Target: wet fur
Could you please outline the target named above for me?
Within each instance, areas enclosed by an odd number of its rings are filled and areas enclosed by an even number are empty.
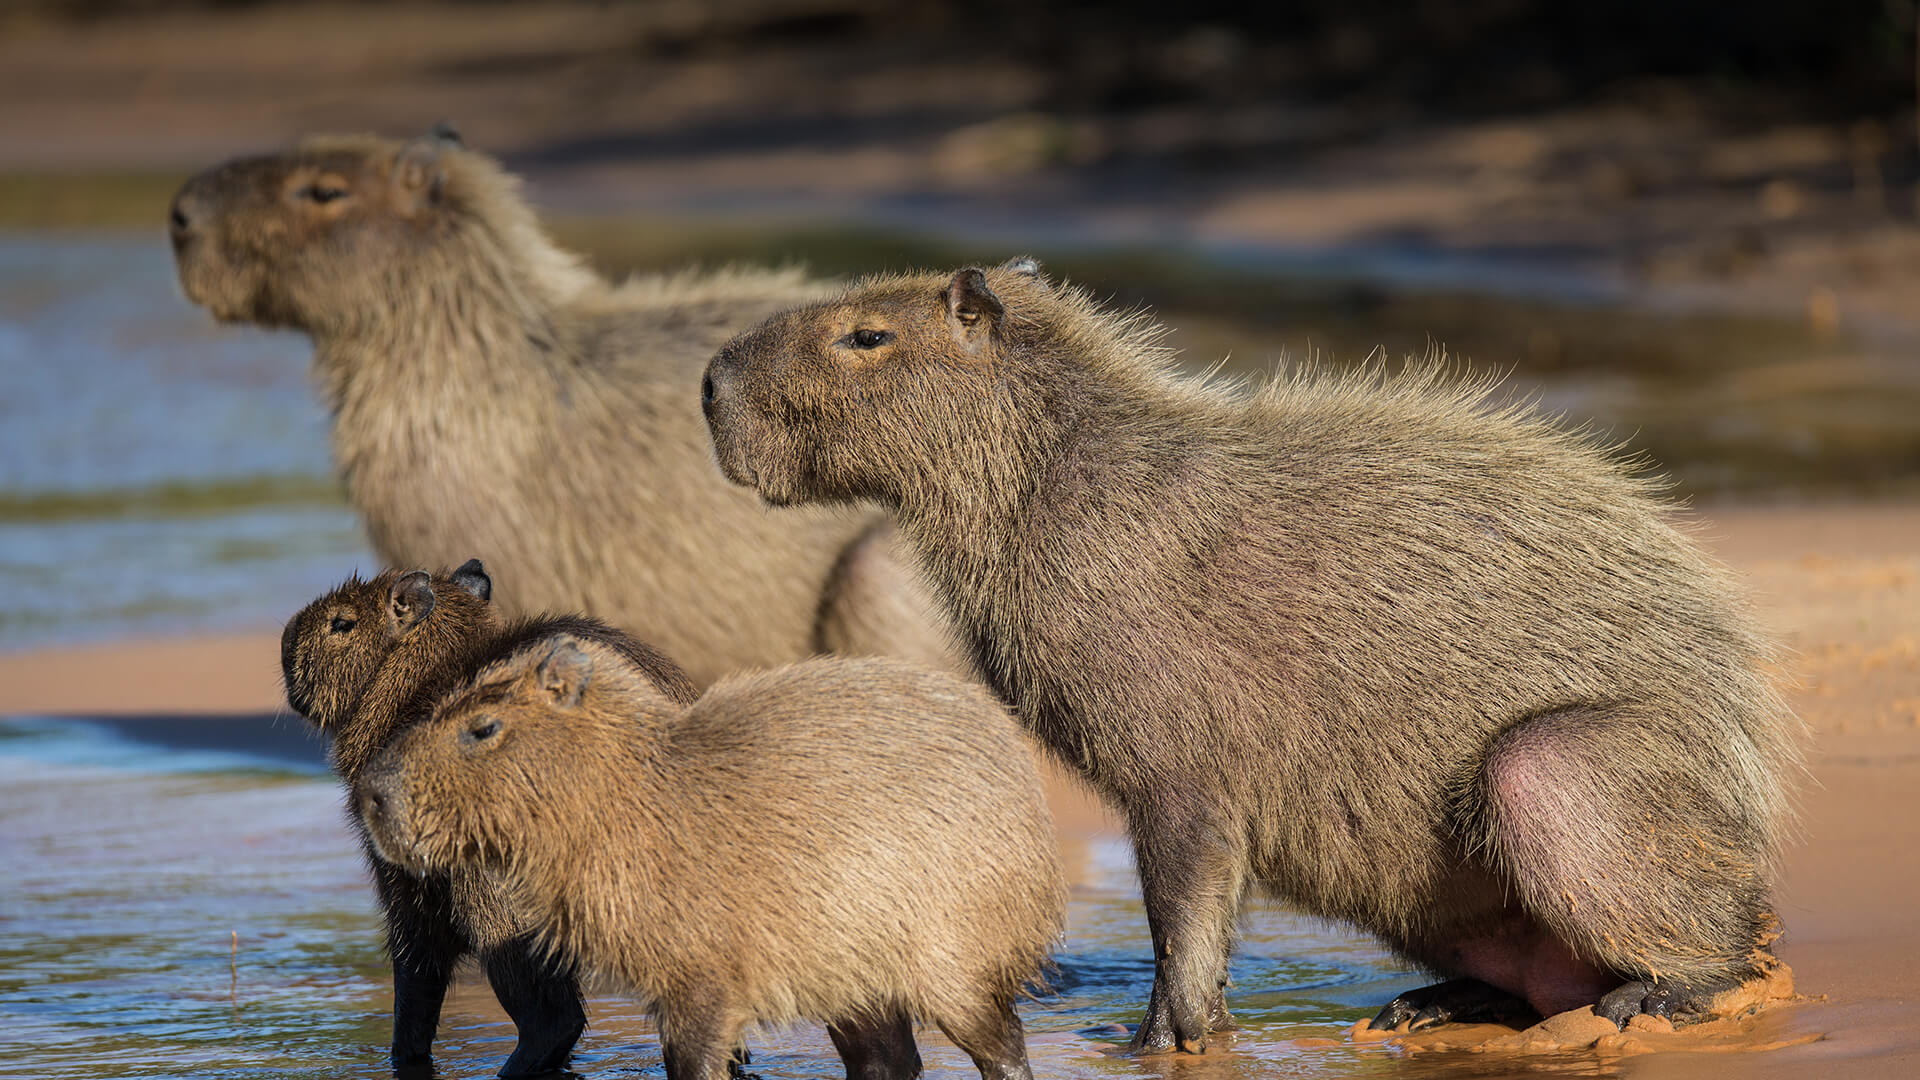
[[[592,610],[683,659],[701,685],[730,670],[776,665],[828,648],[954,663],[948,634],[890,538],[860,543],[887,526],[874,512],[817,512],[773,518],[716,474],[696,403],[701,367],[726,336],[780,307],[818,296],[823,286],[794,271],[733,270],[642,276],[613,287],[550,241],[510,175],[491,159],[446,140],[312,137],[287,153],[234,160],[190,179],[175,200],[174,248],[185,293],[222,319],[303,330],[314,340],[313,379],[333,418],[333,456],[377,552],[389,566],[449,565],[476,553],[499,573],[502,611]],[[885,593],[844,584],[848,577],[889,583]],[[305,194],[318,187],[345,193],[320,204]]]
[[[985,688],[898,661],[821,659],[719,682],[690,707],[667,700],[602,643],[556,634],[501,645],[471,684],[439,704],[431,720],[405,730],[362,778],[359,803],[385,856],[419,867],[489,866],[510,881],[518,908],[537,915],[550,946],[639,995],[659,1017],[670,1077],[717,1075],[742,1028],[808,1019],[827,1023],[851,1070],[864,1061],[890,1076],[918,1073],[909,1019],[937,1023],[991,1076],[1028,1075],[1013,999],[1040,971],[1062,927],[1065,893],[1043,794],[1023,735]]]
[[[1236,914],[1252,889],[1371,930],[1411,959],[1446,974],[1469,962],[1467,946],[1542,931],[1612,982],[1649,977],[1707,980],[1746,970],[1798,773],[1801,728],[1768,680],[1775,647],[1757,630],[1731,577],[1678,529],[1655,489],[1605,448],[1430,362],[1344,374],[1296,369],[1259,386],[1178,375],[1145,318],[1104,312],[1085,292],[1049,283],[1029,266],[876,279],[767,321],[715,356],[709,417],[722,467],[774,504],[861,501],[891,509],[986,678],[1041,740],[1126,812],[1156,942],[1157,976],[1143,1043],[1199,1049],[1215,1016]],[[846,344],[862,326],[895,335],[873,350]]]

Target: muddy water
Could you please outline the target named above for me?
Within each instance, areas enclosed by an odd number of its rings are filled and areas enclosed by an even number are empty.
[[[0,726],[0,1057],[7,1075],[42,1077],[384,1077],[391,1001],[369,886],[319,751],[287,718],[263,733],[156,720],[119,724],[14,718]],[[1258,907],[1247,917],[1233,1000],[1243,1030],[1204,1061],[1132,1060],[1116,1052],[1151,983],[1149,946],[1127,848],[1117,836],[1081,830],[1062,839],[1074,887],[1055,993],[1022,1006],[1037,1075],[1063,1077],[1192,1076],[1409,1075],[1391,1051],[1344,1043],[1342,1030],[1409,981],[1373,943],[1298,916]],[[439,1076],[489,1077],[512,1048],[514,1033],[480,978],[468,972],[449,998],[438,1051]],[[596,993],[575,1068],[588,1077],[663,1076],[653,1027],[631,1002]],[[804,1028],[754,1036],[755,1071],[766,1078],[837,1076],[837,1062],[821,1030]],[[930,1031],[922,1040],[931,1076],[970,1076],[965,1058]],[[1475,1062],[1465,1058],[1443,1068],[1446,1075],[1474,1075]],[[1558,1066],[1593,1074],[1597,1062],[1569,1059]]]

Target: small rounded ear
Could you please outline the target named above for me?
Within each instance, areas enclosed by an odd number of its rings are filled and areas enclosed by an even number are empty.
[[[949,328],[956,343],[970,352],[978,352],[990,338],[994,328],[1004,313],[1004,305],[988,285],[983,270],[971,266],[955,273],[945,293]]]
[[[410,139],[396,156],[392,176],[396,197],[405,205],[423,205],[439,200],[445,180],[445,171],[442,159],[443,152],[450,144],[433,135]]]
[[[573,708],[579,705],[591,681],[594,669],[594,658],[583,649],[578,641],[571,637],[560,637],[552,642],[536,668],[535,685],[554,705],[564,708]]]
[[[435,599],[429,574],[423,570],[415,570],[403,575],[394,582],[389,591],[389,617],[394,633],[403,633],[426,619],[434,609]]]
[[[479,558],[471,558],[455,570],[451,576],[454,583],[483,602],[490,602],[491,594],[491,580]]]
[[[1001,265],[1002,270],[1030,278],[1044,285],[1045,281],[1042,275],[1042,268],[1038,260],[1031,256],[1022,255],[1010,259]]]
[[[443,120],[436,123],[429,132],[430,137],[444,144],[459,148],[464,148],[465,144],[463,139],[451,122]]]

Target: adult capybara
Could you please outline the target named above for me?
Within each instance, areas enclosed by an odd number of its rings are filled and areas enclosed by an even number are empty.
[[[478,559],[448,574],[388,571],[364,581],[355,576],[290,618],[282,638],[282,663],[289,704],[330,737],[329,756],[336,773],[349,787],[410,713],[408,701],[451,675],[459,659],[497,636],[526,629],[502,627],[489,602],[493,583]],[[574,972],[549,961],[511,911],[502,892],[483,875],[466,870],[416,877],[378,859],[363,831],[360,836],[381,907],[394,974],[395,999],[392,1059],[396,1067],[428,1060],[444,996],[459,960],[476,952],[498,999],[519,1030],[520,1042],[502,1070],[502,1076],[537,1074],[562,1066],[586,1025]],[[663,657],[640,646],[631,659],[675,700],[692,700],[696,692],[682,671]],[[582,619],[544,620],[536,626],[592,635],[598,625]]]
[[[809,1019],[826,1024],[851,1078],[910,1078],[921,1071],[912,1028],[915,1018],[937,1024],[991,1078],[1030,1076],[1013,999],[1039,972],[1062,928],[1065,893],[1043,794],[1020,730],[986,688],[898,660],[825,658],[719,682],[690,707],[670,701],[606,644],[562,633],[511,643],[421,723],[405,729],[360,778],[355,797],[383,858],[423,872],[482,866],[500,874],[554,951],[627,987],[656,1012],[670,1078],[719,1077],[743,1028]]]
[[[711,362],[703,396],[722,467],[771,503],[875,501],[893,512],[984,674],[1036,735],[1125,810],[1155,946],[1156,978],[1136,1048],[1197,1050],[1228,1020],[1222,992],[1236,912],[1255,886],[1316,914],[1352,921],[1452,981],[1397,999],[1376,1022],[1436,1021],[1524,1001],[1543,1014],[1593,1003],[1617,1022],[1641,1010],[1682,1014],[1747,970],[1798,763],[1798,725],[1765,675],[1772,647],[1751,622],[1728,575],[1673,525],[1671,511],[1612,454],[1518,405],[1488,406],[1486,383],[1460,384],[1431,363],[1397,374],[1292,373],[1256,389],[1177,375],[1144,318],[1104,312],[1081,290],[1050,284],[1030,259],[990,270],[876,279],[772,319],[728,344]]]
[[[379,556],[390,566],[450,565],[476,552],[501,576],[498,603],[506,614],[588,609],[682,659],[702,685],[729,670],[773,665],[823,651],[899,655],[950,664],[948,634],[903,560],[883,516],[870,511],[773,518],[716,473],[694,392],[707,357],[731,334],[779,308],[819,295],[822,286],[795,272],[733,271],[644,276],[613,287],[552,243],[500,164],[443,133],[403,142],[369,137],[311,137],[286,153],[234,160],[189,179],[171,206],[172,241],[185,294],[222,320],[300,329],[312,337],[315,385],[332,414],[333,456]]]

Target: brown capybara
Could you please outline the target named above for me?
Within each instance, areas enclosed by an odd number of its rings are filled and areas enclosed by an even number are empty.
[[[1800,726],[1767,678],[1773,646],[1754,626],[1730,577],[1674,525],[1672,511],[1617,456],[1519,405],[1487,405],[1488,383],[1459,383],[1433,362],[1400,374],[1297,372],[1256,388],[1177,374],[1143,316],[1112,314],[1022,259],[992,270],[880,278],[771,319],[727,345],[711,362],[703,396],[722,468],[773,504],[872,501],[892,511],[984,674],[1035,734],[1125,811],[1155,943],[1156,978],[1135,1048],[1199,1050],[1229,1020],[1222,993],[1235,917],[1250,889],[1365,928],[1450,981],[1396,999],[1375,1023],[1434,1022],[1525,1004],[1544,1014],[1593,1003],[1616,1022],[1642,1011],[1685,1014],[1747,969],[1798,767]]]
[[[824,658],[719,682],[689,708],[662,696],[617,649],[563,632],[509,644],[420,723],[403,730],[362,775],[354,797],[383,858],[423,873],[478,866],[499,874],[555,953],[620,983],[657,1015],[669,1077],[717,1078],[743,1028],[805,1019],[826,1023],[851,1078],[910,1078],[921,1071],[911,1025],[917,1019],[937,1024],[991,1078],[1030,1077],[1013,998],[1038,974],[1062,928],[1065,893],[1045,802],[1031,755],[1018,728],[986,688],[903,661]]]
[[[552,610],[590,610],[684,660],[701,685],[732,669],[772,666],[822,651],[896,655],[953,665],[950,640],[880,513],[819,513],[775,519],[716,472],[694,394],[706,359],[729,335],[780,308],[818,295],[823,287],[796,272],[731,271],[643,276],[614,287],[553,244],[501,165],[443,133],[402,141],[365,137],[313,137],[284,153],[234,160],[189,179],[171,205],[172,240],[184,293],[222,320],[298,329],[312,338],[315,383],[332,415],[333,456],[376,551],[389,566],[449,565],[476,553],[501,577],[496,603],[509,616]]]
[[[350,787],[371,757],[409,716],[409,701],[449,675],[461,657],[511,629],[502,627],[489,602],[493,583],[479,560],[471,560],[450,574],[387,571],[367,581],[355,577],[313,602],[289,620],[282,637],[282,663],[289,704],[330,737],[329,756],[336,773]],[[520,1040],[501,1076],[544,1073],[563,1066],[586,1023],[576,979],[570,968],[550,963],[511,913],[499,888],[474,872],[414,876],[380,861],[363,831],[361,839],[383,914],[395,988],[392,1062],[398,1067],[428,1060],[442,1002],[459,959],[477,952],[495,994],[519,1029]],[[692,700],[696,691],[677,665],[641,646],[632,657],[675,700]],[[540,622],[591,636],[598,625],[580,618]]]

